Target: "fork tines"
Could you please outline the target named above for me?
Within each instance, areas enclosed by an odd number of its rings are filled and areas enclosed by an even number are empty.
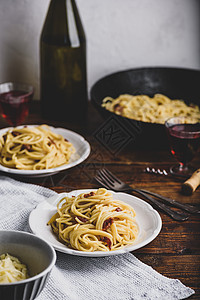
[[[100,184],[104,186],[108,189],[113,187],[113,184],[116,180],[119,184],[120,183],[119,179],[114,176],[111,172],[106,169],[100,169],[102,170],[98,170],[97,175],[96,174],[95,178]]]
[[[104,169],[106,168],[100,170],[99,169],[98,174],[104,178],[105,178],[112,183],[112,182],[117,181],[119,183],[121,183],[121,181],[116,177],[107,169]]]

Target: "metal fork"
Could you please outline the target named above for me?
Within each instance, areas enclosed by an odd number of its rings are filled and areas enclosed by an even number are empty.
[[[131,189],[136,191],[136,190],[153,196],[159,199],[164,201],[173,206],[184,210],[190,213],[200,213],[200,210],[196,207],[191,205],[185,204],[179,202],[164,196],[159,195],[159,194],[142,189],[138,190],[140,189],[133,188],[127,185],[125,186],[130,188],[129,189],[129,190]],[[116,180],[117,182],[122,184],[125,185],[125,184],[113,175],[110,171],[106,169],[103,169],[98,172],[100,173],[107,173],[107,176],[112,176],[111,178]]]
[[[111,189],[118,192],[125,192],[132,191],[136,192],[144,197],[160,209],[166,213],[172,218],[177,221],[184,221],[188,219],[189,217],[187,214],[183,213],[177,212],[171,209],[163,203],[158,201],[147,194],[147,191],[140,190],[135,188],[133,188],[123,182],[112,174],[109,170],[105,169],[100,169],[97,173],[95,177],[96,181],[106,188]],[[162,197],[161,195],[155,194],[157,196]]]

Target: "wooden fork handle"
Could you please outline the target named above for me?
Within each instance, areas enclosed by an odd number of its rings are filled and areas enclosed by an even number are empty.
[[[182,186],[182,192],[187,195],[191,195],[197,188],[200,184],[200,169],[197,169],[188,180],[185,181]]]

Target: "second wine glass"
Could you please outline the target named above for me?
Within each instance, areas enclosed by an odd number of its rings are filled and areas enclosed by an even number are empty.
[[[20,125],[28,114],[29,112],[29,103],[31,100],[33,96],[33,87],[29,85],[17,83],[9,82],[7,83],[0,84],[0,106],[1,116],[6,120],[8,124],[15,127],[16,126]]]
[[[190,176],[196,168],[192,168],[188,163],[190,163],[196,154],[199,148],[200,144],[200,119],[194,119],[187,117],[174,117],[169,119],[165,122],[165,126],[167,131],[171,152],[176,159],[179,163],[179,165],[176,165],[170,168],[171,173],[179,175],[186,175]]]

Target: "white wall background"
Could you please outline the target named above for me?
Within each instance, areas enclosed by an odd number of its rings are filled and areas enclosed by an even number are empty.
[[[200,69],[200,0],[77,0],[77,2],[84,26],[87,38],[88,62],[88,86],[90,90],[92,84],[101,77],[110,73],[121,70],[138,67],[151,66],[170,66]],[[0,0],[0,82],[12,81],[25,82],[34,85],[35,89],[35,99],[39,99],[39,40],[40,34],[50,0]]]

